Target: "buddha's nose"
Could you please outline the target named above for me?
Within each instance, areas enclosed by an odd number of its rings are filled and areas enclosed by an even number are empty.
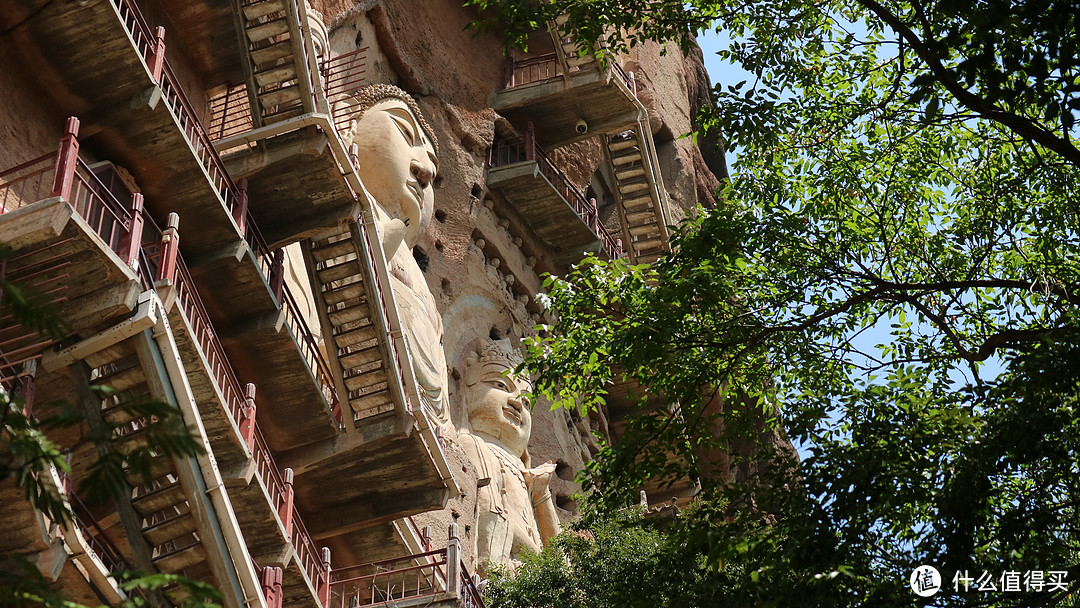
[[[434,172],[418,160],[413,160],[411,163],[411,175],[418,181],[422,188],[426,188],[431,183],[434,173]]]

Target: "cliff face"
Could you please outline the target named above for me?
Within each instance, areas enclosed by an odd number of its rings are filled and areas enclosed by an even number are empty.
[[[487,186],[485,159],[496,134],[521,134],[522,124],[513,124],[493,109],[496,92],[505,87],[507,69],[499,38],[492,34],[474,36],[468,24],[480,15],[452,0],[384,0],[380,1],[326,0],[311,5],[327,26],[330,51],[338,55],[366,47],[366,83],[394,83],[413,95],[439,139],[434,218],[414,249],[445,326],[443,344],[450,373],[451,418],[460,426],[466,417],[461,401],[466,354],[481,340],[507,338],[515,344],[546,317],[534,299],[544,273],[562,273],[568,254],[541,238],[520,211]],[[689,136],[699,105],[708,102],[709,83],[699,51],[684,58],[677,49],[648,43],[620,61],[635,77],[638,97],[646,109],[660,170],[670,203],[669,216],[675,222],[696,205],[713,206],[719,178],[726,173],[721,154],[702,151]],[[547,461],[557,464],[549,485],[560,518],[573,517],[571,495],[581,488],[572,480],[595,450],[594,432],[607,432],[607,421],[599,414],[586,418],[539,403],[532,409],[533,425],[529,450],[533,465]],[[547,151],[572,184],[597,201],[600,221],[615,233],[622,234],[600,132],[594,137]],[[453,436],[444,437],[444,447],[454,466],[464,496],[452,500],[445,511],[414,517],[421,526],[431,524],[435,546],[445,541],[447,521],[461,522],[467,560],[474,542],[479,474],[470,465]]]

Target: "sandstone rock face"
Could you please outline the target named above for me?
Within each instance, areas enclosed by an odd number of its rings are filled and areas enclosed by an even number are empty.
[[[314,0],[310,6],[326,25],[329,50],[336,56],[366,47],[366,82],[396,84],[414,97],[439,140],[438,175],[434,181],[434,214],[429,226],[417,235],[412,251],[443,322],[442,344],[449,381],[449,416],[455,426],[463,426],[468,417],[464,406],[466,359],[479,340],[508,340],[514,346],[550,317],[536,300],[544,273],[565,273],[564,260],[575,252],[562,251],[539,239],[523,212],[487,187],[485,159],[496,135],[522,135],[522,124],[511,124],[493,108],[495,93],[505,85],[507,64],[498,38],[491,34],[475,36],[466,26],[479,15],[452,0]],[[624,67],[635,74],[638,96],[648,112],[664,184],[671,202],[670,217],[680,219],[697,205],[713,206],[718,180],[726,175],[722,152],[714,145],[704,152],[689,137],[699,105],[709,102],[709,85],[699,52],[684,58],[677,48],[647,44],[621,60]],[[574,477],[596,450],[596,433],[605,434],[608,424],[601,413],[583,417],[576,412],[551,411],[545,402],[534,403],[529,451],[533,465],[550,461],[555,467],[549,483],[555,512],[564,521],[574,516],[573,494],[581,489]],[[482,502],[475,459],[470,459],[461,437],[447,429],[442,444],[463,492],[443,510],[413,517],[419,526],[431,526],[434,546],[445,541],[447,524],[453,520],[461,524],[463,547],[475,547]],[[601,222],[616,234],[623,234],[615,202],[613,176],[599,138],[590,138],[549,152],[553,161],[585,196],[596,199]],[[476,554],[466,551],[466,564],[476,572]]]

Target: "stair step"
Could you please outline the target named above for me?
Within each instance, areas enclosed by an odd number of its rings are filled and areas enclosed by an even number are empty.
[[[377,337],[377,332],[374,325],[369,324],[365,326],[338,334],[334,336],[334,341],[338,348],[344,348],[372,340]]]
[[[104,408],[101,413],[103,419],[111,424],[115,426],[121,426],[139,417],[139,415],[135,414],[128,410],[125,403],[121,403],[107,408]]]
[[[392,404],[390,391],[387,389],[351,399],[349,401],[350,406],[354,412],[360,412],[386,406]]]
[[[650,205],[649,207],[643,210],[630,213],[631,212],[626,213],[626,220],[628,224],[632,226],[639,225],[643,223],[650,223],[655,224],[655,214]]]
[[[118,392],[122,392],[127,391],[141,384],[145,383],[145,374],[136,360],[134,366],[122,369],[96,379],[93,383],[102,386],[107,386]]]
[[[250,4],[245,4],[243,9],[245,18],[249,21],[260,17],[264,17],[272,13],[285,13],[285,2],[282,0],[263,0],[260,2],[253,2]]]
[[[360,275],[360,264],[355,260],[351,260],[317,270],[318,279],[323,283],[327,283],[344,279],[353,276]]]
[[[250,50],[251,59],[256,66],[264,65],[268,63],[294,54],[293,46],[291,40],[283,40],[263,48]]]
[[[143,535],[152,546],[158,546],[167,542],[179,539],[186,541],[183,537],[194,533],[197,529],[194,517],[189,513],[176,513],[175,516],[144,528]]]
[[[350,392],[360,391],[363,389],[387,382],[387,376],[384,370],[379,369],[361,373],[358,375],[344,378],[345,384]]]
[[[616,172],[616,178],[620,181],[646,175],[645,174],[645,169],[641,166],[635,166],[637,167],[632,167],[625,170]]]
[[[147,427],[143,426],[135,430],[127,430],[126,435],[112,438],[112,448],[121,454],[125,455],[129,454],[139,447],[146,443],[147,431]]]
[[[168,457],[161,456],[150,459],[150,480],[159,480],[170,474],[175,474],[175,465],[172,459]],[[126,468],[125,472],[129,482],[136,487],[143,486],[144,480],[138,472]]]
[[[634,249],[639,252],[663,246],[662,245],[662,241],[658,236],[657,238],[647,239],[632,242]]]
[[[619,166],[641,161],[642,157],[639,150],[635,148],[630,152],[617,156],[613,156],[612,159],[613,164]]]
[[[621,193],[624,195],[649,189],[649,183],[645,181],[639,181],[641,182],[624,183],[620,183],[618,187]]]
[[[316,261],[321,262],[330,259],[341,257],[349,253],[356,254],[356,248],[351,239],[347,239],[329,244],[313,247],[312,254]]]
[[[299,116],[305,112],[304,106],[298,102],[297,103],[285,109],[280,109],[270,113],[264,113],[262,119],[264,125],[268,125],[287,120]]]
[[[283,34],[289,31],[289,24],[286,17],[283,15],[270,21],[254,26],[246,28],[246,33],[250,42],[255,43]]]
[[[344,369],[350,369],[362,366],[382,359],[382,350],[377,346],[373,346],[365,349],[356,351],[343,355],[339,355],[339,362]]]
[[[296,80],[297,76],[296,66],[292,61],[281,65],[262,70],[254,74],[256,82],[260,88],[288,81]]]
[[[242,10],[246,19],[251,20],[257,19],[276,12],[285,12],[286,8],[285,2],[281,0],[266,0],[254,3],[243,6]]]
[[[353,323],[363,321],[369,318],[371,313],[366,303],[364,303],[329,312],[328,316],[332,325],[339,326],[348,323]],[[372,326],[372,337],[374,337],[374,330]],[[338,342],[339,346],[342,343]]]
[[[624,140],[609,139],[608,144],[609,149],[614,152],[624,150],[638,145],[637,138],[635,137],[630,137]]]
[[[629,233],[633,236],[641,236],[653,233],[658,233],[660,228],[654,224],[656,223],[647,223],[636,226],[630,226]]]
[[[651,210],[653,206],[653,201],[650,193],[633,197],[627,197],[622,199],[623,208],[629,213],[639,212],[645,209]]]
[[[265,109],[284,104],[291,101],[299,101],[301,93],[299,87],[294,84],[264,93],[259,93],[258,98],[261,106]]]
[[[327,290],[323,292],[324,301],[329,305],[333,305],[350,300],[363,298],[366,294],[365,289],[363,284],[358,282],[350,283],[338,288]]]
[[[144,517],[182,503],[186,501],[186,496],[183,488],[179,481],[175,481],[169,484],[132,499],[133,505],[140,515]]]
[[[170,573],[176,573],[192,567],[206,559],[206,552],[201,543],[197,542],[193,544],[170,552],[157,557],[153,559],[154,564],[163,572]]]
[[[555,17],[555,23],[559,26],[566,24],[569,20],[569,15],[565,13],[559,15]]]

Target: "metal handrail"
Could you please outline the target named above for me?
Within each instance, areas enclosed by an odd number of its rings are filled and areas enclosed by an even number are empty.
[[[329,406],[334,417],[340,427],[344,424],[340,402],[329,364],[319,347],[304,317],[300,312],[295,298],[287,286],[283,286],[281,307],[285,314],[285,324],[289,327],[301,350],[310,369],[314,372],[322,390],[323,396]]]
[[[210,181],[228,210],[233,211],[238,199],[237,189],[213,146],[211,141],[183,90],[167,59],[161,58],[162,68],[159,83],[164,99],[180,124],[181,129],[207,174]],[[121,15],[125,27],[135,42],[138,50],[147,64],[153,63],[155,50],[150,28],[135,3],[130,0],[110,0]]]
[[[329,608],[355,608],[387,601],[426,597],[446,592],[435,582],[446,579],[447,549],[443,548],[415,555],[331,570]],[[404,567],[398,567],[402,563],[410,563]],[[421,559],[424,563],[416,564]]]
[[[563,76],[556,52],[516,60],[511,57],[508,58],[507,79],[506,88],[512,88]]]
[[[496,140],[488,153],[488,167],[496,167],[525,162],[536,162],[541,173],[579,217],[599,239],[611,258],[621,257],[623,253],[621,240],[612,235],[599,220],[598,212],[594,202],[588,199],[584,195],[555,164],[548,154],[538,145],[533,143],[530,150],[527,138],[521,137],[507,140]]]

